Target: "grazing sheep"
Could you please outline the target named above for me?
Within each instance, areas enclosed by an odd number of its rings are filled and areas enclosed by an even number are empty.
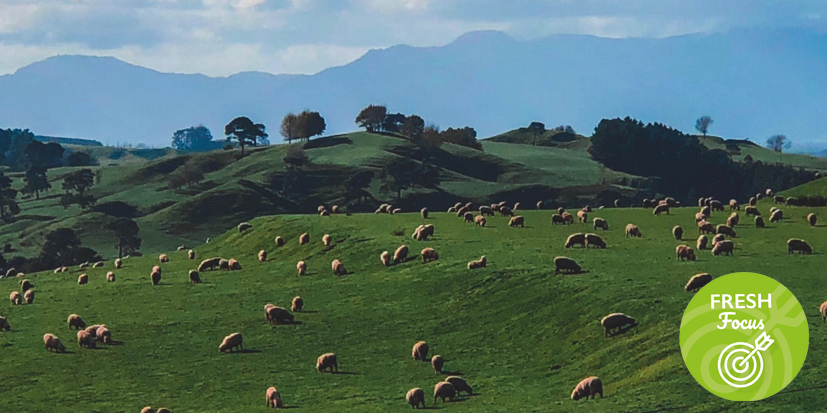
[[[161,278],[161,272],[155,271],[153,271],[150,275],[152,283],[152,284],[157,286],[160,282]]]
[[[627,224],[627,225],[625,229],[625,233],[627,237],[642,237],[642,234],[637,226],[633,224]]]
[[[434,390],[434,404],[436,405],[438,399],[442,399],[444,405],[446,397],[449,401],[453,401],[453,399],[456,395],[456,391],[452,384],[448,382],[444,381],[436,384]]]
[[[383,266],[387,267],[389,266],[391,261],[391,257],[388,251],[384,251],[381,255],[380,253],[380,259],[383,265]]]
[[[426,241],[430,237],[434,235],[435,231],[435,227],[431,224],[426,224],[417,229],[417,233],[414,234],[414,238],[420,241]]]
[[[115,274],[114,273],[110,271],[111,272],[107,272],[106,277],[107,282],[115,282],[116,280]]]
[[[200,283],[202,282],[200,278],[200,276],[199,272],[194,270],[190,270],[189,272],[189,276],[191,283],[195,284]]]
[[[536,208],[539,210],[543,209],[544,207],[544,202],[542,201],[538,201],[536,204]]]
[[[626,315],[622,313],[613,313],[606,316],[601,320],[601,324],[604,329],[604,337],[608,337],[610,333],[614,330],[618,330],[618,332],[627,326],[633,327],[637,325],[637,323],[635,319]]]
[[[817,216],[813,213],[811,213],[807,215],[807,220],[810,226],[815,227],[817,223]]]
[[[424,341],[419,341],[415,343],[412,349],[412,357],[414,360],[423,361],[427,360],[427,356],[429,351],[429,345]]]
[[[713,224],[709,223],[706,221],[699,221],[698,224],[699,234],[714,234],[716,233],[716,229]]]
[[[456,215],[458,217],[464,217],[466,213],[470,212],[469,211],[469,208],[462,206],[457,210]]]
[[[825,302],[821,304],[819,308],[819,311],[822,316],[823,323],[826,322],[827,322],[827,302]]]
[[[586,233],[585,236],[585,242],[587,248],[591,246],[595,248],[599,248],[604,249],[606,248],[606,244],[604,240],[598,235],[590,233]]]
[[[700,213],[707,216],[707,217],[711,216],[712,210],[709,206],[704,206],[700,211]]]
[[[614,205],[616,208],[620,208],[621,206],[621,201],[620,199],[616,199],[615,201],[614,199]]]
[[[500,216],[513,216],[513,211],[511,211],[508,207],[502,206],[499,209]]]
[[[755,206],[757,202],[757,201],[756,197],[750,197],[749,201],[748,202],[748,206]]]
[[[766,196],[769,197],[773,196],[773,191],[771,189],[767,189],[765,193]]]
[[[325,353],[320,356],[317,360],[316,367],[317,371],[324,372],[329,369],[331,373],[338,372],[338,361],[337,356],[333,353]]]
[[[303,245],[309,243],[310,241],[310,239],[309,234],[305,233],[304,233],[300,235],[299,240],[299,245]]]
[[[588,220],[588,214],[584,211],[583,210],[579,210],[577,213],[578,221],[581,223],[586,223]]]
[[[709,206],[712,211],[724,211],[725,209],[720,201],[716,200],[711,200]]]
[[[481,215],[492,216],[496,215],[495,214],[494,211],[491,207],[487,206],[480,206],[479,209],[478,209]]]
[[[653,213],[655,215],[661,215],[659,214],[666,212],[664,213],[669,214],[670,209],[668,205],[659,205],[654,208]]]
[[[157,272],[161,273],[162,271],[161,267],[156,265],[157,266],[154,266],[152,270],[153,272]]]
[[[441,373],[444,366],[445,361],[443,357],[440,355],[434,355],[431,359],[431,363],[434,370],[436,374],[440,374]]]
[[[235,258],[231,258],[228,262],[229,269],[235,271],[242,270],[242,268],[240,264]]]
[[[409,252],[409,248],[405,245],[402,245],[396,249],[393,258],[393,263],[396,264],[401,263],[399,262],[404,262],[407,257]]]
[[[283,407],[283,402],[279,392],[275,387],[269,387],[266,391],[266,407],[281,408]]]
[[[84,285],[88,283],[88,275],[86,274],[81,274],[78,278],[78,285]]]
[[[84,330],[88,333],[93,337],[96,337],[99,328],[106,325],[100,324],[97,324],[86,327]]]
[[[603,385],[601,380],[595,376],[591,376],[580,381],[576,386],[571,395],[571,399],[575,401],[585,398],[589,398],[594,399],[595,395],[599,394],[602,399],[603,397]]]
[[[331,265],[333,273],[336,276],[342,276],[347,275],[347,271],[342,263],[337,259],[336,259],[332,261]]]
[[[100,268],[104,266],[104,262],[100,261],[101,262],[97,262],[92,265],[93,268]]]
[[[290,312],[285,309],[281,307],[270,304],[265,306],[265,314],[267,321],[268,321],[274,324],[285,323],[292,323],[294,320],[294,316]]]
[[[90,334],[84,330],[77,331],[77,337],[78,343],[81,348],[96,348],[96,342],[94,337]]]
[[[43,335],[43,339],[46,350],[51,352],[53,350],[57,352],[61,352],[62,353],[66,351],[65,347],[58,337],[52,334],[48,333]]]
[[[22,305],[22,296],[16,291],[14,291],[10,293],[10,300],[12,305]]]
[[[736,238],[738,236],[737,235],[734,229],[729,226],[720,224],[716,228],[716,233],[719,234],[723,234],[732,238]]]
[[[115,265],[115,269],[121,269],[123,264],[123,262],[121,258],[117,258],[119,259],[115,259],[114,264]]]
[[[701,235],[697,240],[696,244],[696,248],[699,250],[703,250],[707,248],[709,240],[708,239],[705,235]]]
[[[321,212],[326,210],[326,207],[323,205],[319,205],[317,208],[317,212],[320,213],[321,213]]]
[[[160,263],[164,263],[169,262],[169,257],[165,254],[161,254],[160,253],[159,258]]]
[[[793,197],[788,197],[786,200],[786,205],[789,206],[795,206],[799,205],[799,202],[797,198]]]
[[[686,292],[698,292],[701,288],[707,284],[712,281],[712,276],[708,273],[701,273],[697,274],[690,278],[685,287]]]
[[[555,225],[561,224],[562,225],[566,225],[567,223],[563,216],[559,214],[556,214],[552,215],[552,224]]]
[[[84,262],[79,265],[79,269],[84,269],[89,268],[90,264],[89,262]],[[8,277],[9,277],[8,273],[7,276]]]
[[[302,298],[299,296],[295,296],[297,297],[294,297],[291,303],[291,311],[294,312],[302,312],[303,307],[304,303]]]
[[[485,217],[482,215],[477,215],[475,218],[475,224],[476,226],[485,227],[486,223],[487,222]]]
[[[231,351],[231,350],[239,348],[243,350],[243,339],[241,333],[237,332],[229,335],[225,337],[219,347],[219,352]]]
[[[306,263],[303,261],[299,261],[297,264],[297,271],[299,276],[302,276],[306,274]]]
[[[645,208],[653,208],[655,207],[655,203],[651,200],[647,198],[642,200],[642,207]]]
[[[475,222],[474,221],[474,217],[473,213],[469,212],[467,212],[463,215],[464,221],[464,222],[469,223]]]
[[[6,331],[10,331],[10,325],[5,317],[0,317],[0,329],[2,329]]]
[[[673,227],[672,233],[675,239],[678,240],[682,240],[683,232],[684,232],[682,227],[678,225],[674,226],[676,227]]]
[[[258,258],[260,262],[266,262],[267,258],[267,252],[264,250],[260,250],[260,251],[258,254]]]
[[[783,196],[774,196],[774,203],[776,204],[780,204],[784,203],[785,200]]]
[[[562,207],[558,207],[557,210],[557,214],[562,215],[565,211],[566,210]]]
[[[478,260],[470,261],[467,265],[468,269],[471,270],[475,269],[484,268],[487,266],[487,260],[485,256],[480,256],[482,257]]]
[[[564,273],[578,273],[582,272],[582,269],[573,259],[566,257],[559,256],[554,258],[555,268],[555,274]]]
[[[100,326],[96,331],[96,336],[95,334],[96,339],[100,342],[102,342],[105,344],[111,344],[112,342],[111,333],[109,329],[105,326]]]
[[[695,214],[695,220],[696,224],[698,222],[704,221],[708,219],[708,216],[700,212],[699,212]]]
[[[733,212],[727,219],[727,226],[734,228],[734,227],[738,225],[740,218],[738,214]]]
[[[682,261],[685,259],[688,260],[693,261],[697,260],[693,249],[686,245],[680,245],[676,247],[676,259]]]
[[[247,230],[252,228],[252,225],[248,223],[244,222],[238,225],[238,232],[241,233]]]
[[[230,265],[228,260],[222,258],[222,259],[219,260],[218,265],[218,266],[220,270],[229,271],[230,269]]]
[[[567,212],[563,212],[563,214],[561,214],[566,223],[567,224],[571,224],[574,222],[574,218],[573,215]]]
[[[152,407],[148,406],[146,407],[144,407],[141,411],[141,413],[157,413]]]
[[[756,216],[754,220],[756,229],[757,228],[764,228],[765,226],[765,224],[763,218],[760,216]]]
[[[429,247],[425,248],[421,251],[421,255],[423,263],[427,263],[428,262],[438,260],[439,257],[437,252],[433,249]]]
[[[24,294],[24,299],[27,305],[28,304],[33,304],[35,296],[35,294],[34,290],[27,290]]]
[[[449,207],[449,210],[448,208],[447,213],[454,213],[458,210],[454,207]],[[380,211],[375,212],[378,214],[379,212]]]
[[[761,214],[757,207],[753,206],[749,206],[744,209],[746,217],[747,216],[761,216]]]
[[[514,205],[513,209],[512,209],[513,211],[517,211],[520,206],[520,202],[516,202]]]
[[[728,255],[732,256],[734,251],[734,243],[730,240],[724,240],[716,242],[713,246],[712,251],[712,255],[717,256],[722,254],[724,255]]]
[[[319,215],[322,217],[329,217],[330,215],[330,213],[326,210],[324,210],[319,213]]]
[[[813,251],[811,247],[805,240],[801,239],[792,238],[787,241],[788,250],[788,254],[791,254],[797,251],[800,253],[811,254]]]
[[[424,395],[424,391],[420,388],[414,388],[409,390],[406,394],[406,400],[409,405],[414,409],[419,409],[420,403],[423,409],[426,408]]]
[[[711,242],[711,246],[712,244],[713,246],[718,242],[726,240],[726,236],[723,234],[716,234],[713,238]]]
[[[35,287],[28,279],[24,279],[20,281],[20,283],[22,292],[24,293],[31,289]]]
[[[584,248],[586,247],[586,239],[585,234],[581,233],[577,233],[570,235],[567,239],[565,244],[565,248],[569,248],[577,244]]]
[[[195,259],[195,252],[192,250],[188,250],[187,254],[188,258],[188,259],[193,260]]]
[[[284,240],[281,236],[277,236],[276,238],[275,236],[275,243],[277,247],[280,247],[286,244]]]
[[[522,216],[515,216],[510,219],[508,223],[509,227],[524,227],[524,217]]]
[[[402,209],[400,208],[396,208],[394,209],[389,213],[394,214],[398,214],[402,212]]]
[[[740,210],[740,208],[739,204],[736,199],[731,199],[729,202],[730,210]]]
[[[215,258],[206,259],[201,262],[197,268],[198,272],[203,272],[208,269],[213,270],[220,265],[222,259],[219,257],[213,257]]]
[[[775,223],[780,222],[783,218],[783,211],[779,209],[771,213],[770,220],[771,223]]]
[[[444,381],[451,383],[454,387],[458,396],[459,392],[466,392],[469,396],[473,394],[473,389],[462,377],[458,376],[448,376]]]
[[[423,219],[428,219],[429,215],[429,211],[427,208],[423,207],[420,212]]]
[[[62,267],[59,267],[54,270],[54,274],[58,274],[62,272]],[[0,275],[0,278],[3,278],[3,275]]]

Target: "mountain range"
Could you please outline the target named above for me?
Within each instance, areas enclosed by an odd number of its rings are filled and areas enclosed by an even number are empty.
[[[223,125],[236,116],[247,116],[268,126],[272,141],[276,142],[281,119],[288,111],[317,110],[326,118],[328,134],[353,130],[356,113],[368,104],[386,104],[390,112],[414,113],[443,128],[473,126],[482,138],[539,120],[549,126],[568,125],[588,136],[601,119],[630,116],[649,122],[661,122],[691,133],[696,118],[706,114],[716,119],[709,132],[729,138],[748,139],[760,143],[773,134],[784,133],[794,142],[811,147],[827,143],[827,133],[819,122],[827,113],[827,34],[796,29],[744,29],[721,33],[685,35],[676,37],[611,39],[580,35],[555,35],[533,40],[518,40],[498,31],[471,32],[441,47],[414,47],[402,45],[368,52],[354,62],[310,75],[276,75],[250,71],[226,77],[163,73],[108,57],[57,55],[0,77],[0,127],[26,127],[41,135],[87,138],[111,144],[126,142],[168,146],[175,130],[203,123],[219,138],[223,138]]]

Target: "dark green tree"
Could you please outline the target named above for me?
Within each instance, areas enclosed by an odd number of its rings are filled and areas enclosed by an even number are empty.
[[[319,112],[309,111],[304,111],[298,115],[298,122],[300,133],[300,139],[308,140],[314,136],[322,135],[326,129],[326,124],[324,119]]]
[[[125,255],[131,255],[140,250],[142,240],[139,236],[139,226],[134,220],[127,218],[120,218],[107,225],[107,229],[112,232],[116,239],[116,243],[115,247],[118,251],[118,258],[121,258]]]
[[[427,163],[420,163],[408,158],[396,158],[385,167],[382,173],[383,182],[381,189],[387,192],[395,193],[397,200],[401,200],[401,195],[402,191],[418,186],[425,187],[434,187],[438,185],[439,181],[439,176],[437,168]]]
[[[12,180],[0,171],[0,219],[4,220],[20,213],[20,208],[16,201],[18,191],[12,188]]]
[[[65,176],[62,187],[65,192],[61,197],[60,203],[65,209],[70,206],[76,204],[83,209],[95,204],[96,200],[92,195],[88,194],[88,190],[94,185],[95,179],[94,173],[89,169],[81,169]]]
[[[479,150],[483,150],[481,143],[476,138],[477,135],[475,129],[470,127],[466,127],[462,128],[449,128],[441,133],[442,141],[468,147],[474,149]]]
[[[386,114],[386,115],[382,123],[382,129],[387,132],[391,132],[396,133],[400,132],[403,125],[406,120],[406,115],[399,113],[394,114]]]
[[[545,133],[546,129],[545,130],[545,125],[541,122],[531,122],[528,129],[533,135],[532,145],[536,147],[537,138]]]
[[[48,233],[37,260],[40,270],[55,268],[61,266],[71,266],[86,262],[99,261],[101,258],[95,250],[87,247],[83,247],[80,239],[72,229],[68,228],[61,228]]]
[[[70,153],[67,157],[67,162],[68,166],[73,167],[80,167],[91,166],[95,163],[93,158],[89,153],[76,151]]]
[[[343,198],[346,203],[360,203],[373,197],[368,190],[375,175],[373,171],[360,171],[344,181],[344,191]]]
[[[268,135],[265,131],[265,125],[253,123],[248,117],[238,117],[225,126],[225,134],[228,141],[236,140],[241,148],[242,156],[244,156],[244,150],[247,145],[257,146],[258,143],[266,144]]]
[[[407,137],[410,141],[415,141],[421,138],[425,128],[425,124],[424,119],[417,115],[412,115],[407,117],[406,117],[399,131],[403,136]]]
[[[708,132],[710,125],[715,122],[713,120],[710,116],[702,116],[696,120],[695,128],[699,132],[706,136]]]
[[[60,166],[65,150],[61,145],[52,142],[46,143],[34,140],[30,142],[25,146],[24,151],[23,165],[19,165],[28,168],[35,167],[44,169]]]
[[[51,190],[51,185],[48,180],[47,171],[45,167],[35,166],[31,166],[26,171],[24,179],[25,185],[22,189],[22,193],[32,194],[33,192],[36,196],[36,199],[39,199],[40,192]]]
[[[172,147],[178,151],[187,152],[196,152],[213,150],[218,148],[219,144],[213,140],[213,136],[208,128],[202,125],[179,130],[175,132],[172,138]]]
[[[388,109],[383,105],[370,105],[364,109],[356,116],[355,122],[361,127],[365,128],[368,132],[380,131]]]

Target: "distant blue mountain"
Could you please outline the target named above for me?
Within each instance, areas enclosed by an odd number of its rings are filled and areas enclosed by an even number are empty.
[[[749,138],[759,143],[772,134],[783,133],[796,143],[827,141],[827,130],[821,122],[827,114],[827,35],[803,30],[737,30],[726,33],[690,35],[658,39],[643,38],[611,39],[577,35],[558,35],[522,42],[499,32],[472,32],[442,47],[397,46],[369,52],[352,63],[306,76],[246,72],[224,78],[162,73],[105,57],[57,56],[29,65],[10,75],[0,76],[0,127],[26,127],[41,135],[82,136],[105,142],[142,142],[152,145],[168,145],[174,130],[200,124],[208,126],[216,137],[222,137],[223,125],[236,116],[244,115],[267,125],[273,142],[278,141],[280,119],[287,111],[319,110],[327,120],[329,134],[355,129],[353,119],[360,109],[371,103],[386,104],[392,112],[414,113],[443,128],[472,125],[483,138],[538,120],[550,127],[566,123],[588,136],[601,118],[631,116],[646,121],[657,121],[691,132],[697,117],[708,114],[716,120],[709,132],[729,138]]]

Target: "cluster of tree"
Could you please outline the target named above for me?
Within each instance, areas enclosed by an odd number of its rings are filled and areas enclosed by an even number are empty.
[[[482,146],[476,139],[476,132],[473,127],[455,128],[449,128],[442,132],[435,126],[426,126],[424,119],[415,114],[409,116],[399,113],[389,113],[384,105],[369,105],[358,114],[355,121],[359,126],[364,128],[369,132],[382,132],[399,134],[419,145],[429,148],[437,147],[444,143],[451,143],[468,147],[482,151]]]
[[[101,257],[95,250],[83,246],[81,240],[73,230],[69,228],[61,228],[53,231],[47,234],[39,256],[29,262],[26,266],[30,272],[53,269],[60,266],[72,266],[87,262],[93,262],[100,261]]]
[[[96,175],[89,169],[81,169],[68,174],[64,178],[62,188],[65,192],[61,196],[59,203],[65,208],[67,208],[72,205],[77,205],[83,209],[85,209],[95,204],[96,200],[93,195],[88,193],[89,189],[96,183]]]
[[[178,151],[185,152],[198,152],[209,151],[222,148],[222,143],[213,140],[213,136],[208,128],[202,125],[179,130],[174,133],[172,139],[172,148]]]
[[[268,135],[265,131],[266,125],[252,122],[248,117],[237,117],[225,126],[225,133],[227,142],[237,141],[240,148],[242,157],[244,156],[244,150],[247,145],[256,146],[259,144],[264,145],[269,145]]]
[[[197,166],[189,163],[185,163],[168,176],[168,184],[170,189],[172,189],[176,194],[181,188],[188,187],[203,180],[205,176],[203,171]]]
[[[427,162],[418,162],[410,158],[397,158],[386,165],[381,174],[382,182],[381,190],[391,193],[395,193],[397,201],[401,199],[401,195],[403,190],[411,189],[415,187],[434,188],[439,184],[439,172],[437,167]]]
[[[710,150],[695,137],[658,123],[646,124],[627,117],[623,119],[602,120],[595,130],[589,151],[593,159],[614,170],[645,177],[658,177],[654,190],[688,201],[701,196],[712,196],[721,199],[744,199],[769,187],[780,190],[805,183],[815,178],[811,172],[780,165],[766,164],[748,159],[744,162],[734,162],[724,150]]]
[[[293,139],[300,140],[308,140],[314,136],[321,135],[325,132],[326,124],[324,119],[319,112],[311,111],[304,111],[299,114],[290,113],[285,116],[282,121],[280,133],[288,143],[292,143]]]

